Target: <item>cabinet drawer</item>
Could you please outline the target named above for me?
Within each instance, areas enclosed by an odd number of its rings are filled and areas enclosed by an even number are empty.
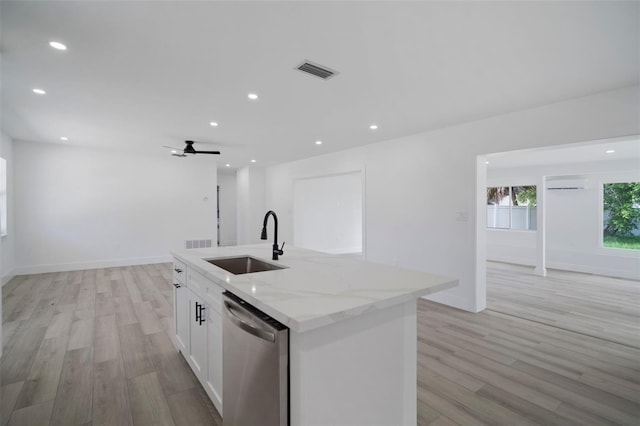
[[[194,292],[197,296],[204,300],[206,297],[209,280],[205,278],[202,274],[190,268],[187,273],[187,280],[186,284],[188,288]]]
[[[185,263],[179,260],[174,258],[173,269],[173,276],[174,282],[179,282],[183,284],[186,284],[186,279],[185,279],[187,271],[187,268]]]

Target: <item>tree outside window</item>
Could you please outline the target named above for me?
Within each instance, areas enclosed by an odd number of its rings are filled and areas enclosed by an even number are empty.
[[[625,182],[621,183],[607,183],[603,185],[603,246],[609,248],[629,249],[640,250],[640,182]]]
[[[523,230],[535,230],[537,222],[536,211],[537,198],[536,197],[536,185],[528,186],[494,187],[487,187],[487,228]]]

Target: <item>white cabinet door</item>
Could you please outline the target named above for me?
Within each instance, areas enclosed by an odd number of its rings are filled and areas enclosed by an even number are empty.
[[[223,415],[222,408],[222,319],[219,313],[212,309],[208,309],[207,322],[208,363],[206,384],[207,392],[221,415]]]
[[[176,261],[174,268],[174,321],[177,345],[220,414],[222,415],[222,326],[222,295],[223,289],[207,279],[201,274]]]
[[[189,299],[189,328],[190,332],[189,347],[189,362],[196,375],[203,383],[206,378],[207,360],[207,334],[206,307],[201,299],[188,289]]]
[[[184,284],[178,283],[174,283],[174,322],[176,342],[178,348],[183,354],[187,355],[187,349],[189,341],[189,304],[188,291]]]

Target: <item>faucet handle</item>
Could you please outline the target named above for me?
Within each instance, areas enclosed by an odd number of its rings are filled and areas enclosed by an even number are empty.
[[[283,242],[281,248],[277,250],[279,255],[282,255],[284,253],[283,248],[285,244],[285,242]]]

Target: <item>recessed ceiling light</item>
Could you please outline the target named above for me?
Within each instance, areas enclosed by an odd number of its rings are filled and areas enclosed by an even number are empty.
[[[253,159],[252,158],[251,163],[256,163],[256,161],[257,160]]]
[[[218,126],[218,123],[217,122],[213,122],[213,121],[209,123],[211,125],[209,126],[216,127]]]
[[[225,164],[226,167],[230,167],[230,164],[226,163],[228,164]]]
[[[318,140],[316,141],[315,142],[316,145],[321,145],[322,143],[322,141],[320,140]]]
[[[43,89],[35,88],[33,89],[32,89],[34,93],[42,95],[46,94],[46,93]]]
[[[248,98],[251,100],[256,100],[258,99],[258,95],[254,93],[250,93],[249,95],[248,93]]]
[[[615,153],[615,150],[609,149],[611,150],[606,150],[605,152],[606,154],[610,154]]]
[[[48,44],[53,48],[54,48],[58,50],[67,50],[67,46],[59,42],[53,41],[52,41]]]
[[[489,164],[489,161],[485,161],[485,164]]]
[[[368,127],[372,130],[374,130],[378,129],[378,126],[376,124],[373,124]]]
[[[65,141],[69,140],[68,139],[67,137],[63,136],[62,137],[61,135],[60,140]]]

